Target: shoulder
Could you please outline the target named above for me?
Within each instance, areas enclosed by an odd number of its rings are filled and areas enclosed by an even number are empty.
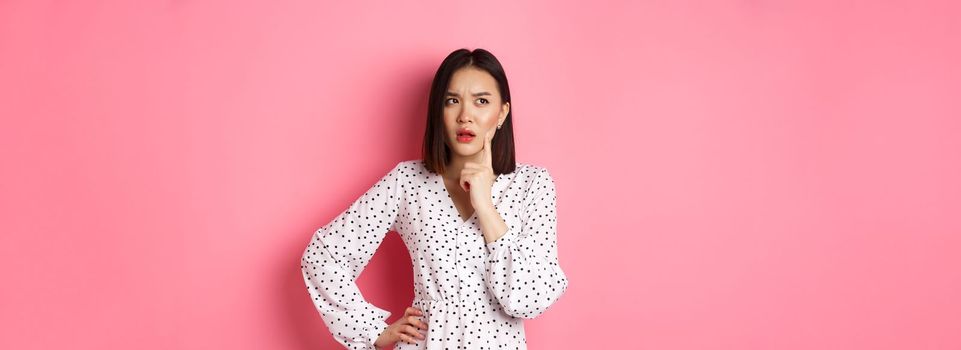
[[[401,160],[397,162],[392,171],[396,171],[406,173],[416,173],[422,169],[423,169],[423,161],[418,159],[410,159],[408,160]]]
[[[542,165],[522,162],[518,162],[515,171],[516,175],[515,180],[520,180],[527,185],[528,191],[553,191],[555,187],[554,179],[547,167]]]
[[[396,176],[401,180],[413,181],[413,180],[426,178],[427,169],[422,159],[409,159],[407,160],[399,160],[390,171],[389,174]]]
[[[533,179],[539,179],[553,180],[553,179],[547,167],[538,164],[522,162],[517,162],[515,172],[520,176]]]

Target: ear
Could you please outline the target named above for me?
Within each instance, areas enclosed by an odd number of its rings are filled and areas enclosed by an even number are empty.
[[[502,109],[498,123],[498,125],[501,125],[506,119],[506,118],[510,111],[510,102],[506,102],[502,105]]]

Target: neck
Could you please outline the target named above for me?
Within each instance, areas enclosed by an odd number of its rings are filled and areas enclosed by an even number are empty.
[[[464,164],[471,161],[477,161],[481,156],[481,151],[476,154],[471,156],[463,156],[455,154],[452,154],[451,161],[447,164],[444,177],[449,180],[455,180],[459,178],[460,174],[464,167]]]

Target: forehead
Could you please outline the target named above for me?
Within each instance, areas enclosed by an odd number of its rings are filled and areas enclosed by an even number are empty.
[[[493,93],[497,93],[497,82],[490,74],[483,70],[471,67],[466,67],[457,70],[451,77],[448,88],[449,90],[460,91],[466,90],[470,92],[485,91]]]

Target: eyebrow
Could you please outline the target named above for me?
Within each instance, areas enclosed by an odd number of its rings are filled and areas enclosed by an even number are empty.
[[[483,91],[484,92],[480,92],[472,94],[472,95],[476,97],[479,96],[489,96],[493,95],[489,92]],[[450,91],[448,91],[445,96],[451,96],[460,97],[460,95],[454,92]]]

